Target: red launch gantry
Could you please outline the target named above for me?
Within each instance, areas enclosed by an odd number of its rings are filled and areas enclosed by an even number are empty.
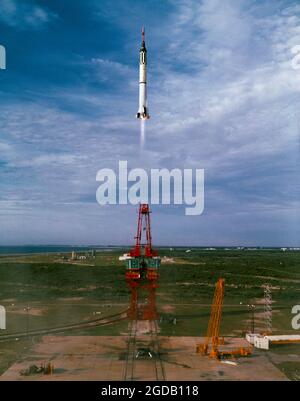
[[[156,294],[157,282],[159,276],[158,271],[160,264],[160,259],[158,256],[157,252],[152,249],[151,222],[150,221],[150,210],[148,204],[141,204],[139,210],[136,240],[135,246],[126,257],[126,279],[131,291],[131,301],[130,305],[129,316],[131,319],[152,320],[157,319],[157,315],[155,299]],[[143,292],[146,299],[144,303],[140,305],[139,301],[142,297]],[[143,233],[145,233],[145,243],[143,243]]]
[[[131,257],[137,258],[142,256],[142,234],[143,228],[146,232],[146,242],[144,250],[146,255],[143,255],[147,258],[157,257],[158,256],[157,252],[153,251],[152,246],[151,228],[150,217],[150,212],[148,204],[141,204],[139,210],[137,233],[136,238],[136,243],[135,247],[130,253]],[[143,227],[143,221],[146,225]]]

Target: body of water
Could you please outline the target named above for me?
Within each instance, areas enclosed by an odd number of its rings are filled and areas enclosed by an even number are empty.
[[[73,251],[80,252],[85,252],[93,249],[106,250],[115,249],[115,247],[95,246],[46,246],[48,245],[42,246],[37,246],[31,245],[33,246],[0,246],[0,255],[21,254],[29,254],[52,253],[69,253]]]

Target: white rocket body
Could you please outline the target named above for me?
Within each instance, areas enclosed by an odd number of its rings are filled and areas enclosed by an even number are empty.
[[[142,43],[140,51],[140,55],[139,78],[139,107],[138,112],[136,116],[139,119],[149,119],[150,117],[147,105],[147,51],[145,45],[145,33],[143,28],[142,33]]]

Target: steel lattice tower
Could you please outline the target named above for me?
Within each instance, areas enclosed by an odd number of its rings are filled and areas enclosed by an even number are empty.
[[[264,308],[265,316],[266,332],[267,334],[271,334],[272,332],[272,293],[271,288],[269,284],[267,284],[263,286],[264,290]]]

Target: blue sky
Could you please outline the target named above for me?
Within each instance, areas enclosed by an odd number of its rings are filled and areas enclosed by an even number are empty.
[[[202,0],[100,0],[0,0],[0,44],[7,48],[7,69],[0,71],[0,244],[128,244],[132,242],[136,223],[136,208],[132,206],[98,206],[95,196],[98,185],[95,179],[97,171],[104,167],[117,168],[118,160],[128,160],[130,167],[204,168],[206,177],[205,188],[205,212],[199,217],[185,217],[183,208],[162,206],[153,208],[153,241],[160,245],[199,245],[298,246],[300,241],[299,130],[300,70],[293,69],[291,48],[300,44],[300,5],[298,1]],[[140,28],[144,23],[146,28],[149,68],[149,104],[151,119],[147,123],[147,144],[142,158],[139,151],[139,123],[134,119],[138,103],[138,52],[140,44]]]

